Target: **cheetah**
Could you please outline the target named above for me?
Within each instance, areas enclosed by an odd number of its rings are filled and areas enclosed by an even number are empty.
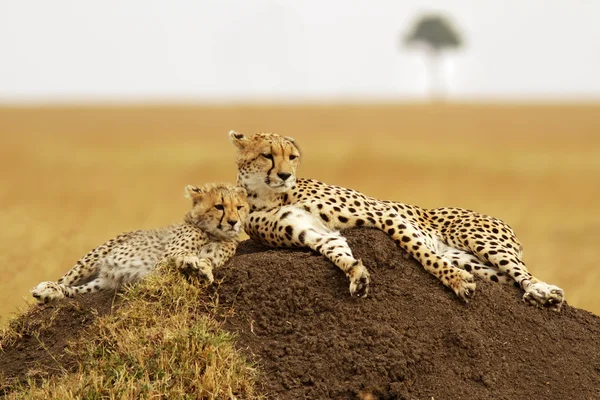
[[[182,223],[154,230],[140,230],[119,235],[94,249],[78,261],[75,266],[56,282],[40,282],[31,292],[33,297],[40,303],[46,303],[53,300],[85,293],[92,293],[104,289],[115,289],[123,285],[137,282],[153,271],[157,263],[163,260],[172,260],[180,271],[187,274],[193,274],[206,281],[213,283],[213,269],[222,266],[235,253],[239,241],[238,237],[249,211],[245,189],[227,184],[208,184],[199,188],[191,185],[185,186],[185,196],[192,200],[192,208],[186,214]]]
[[[475,289],[474,274],[494,282],[513,283],[524,291],[523,300],[528,303],[559,311],[563,302],[563,289],[540,281],[529,273],[522,259],[522,247],[513,230],[501,220],[461,208],[441,208],[427,209],[399,202],[378,200],[351,189],[330,185],[311,179],[296,178],[296,173],[300,160],[300,151],[293,138],[272,133],[260,133],[250,136],[231,131],[228,136],[237,149],[236,161],[238,169],[237,184],[247,189],[250,211],[244,230],[254,240],[273,247],[307,247],[325,256],[344,272],[350,281],[349,289],[352,296],[364,297],[368,294],[370,274],[361,261],[355,258],[340,230],[355,227],[367,227],[382,230],[422,265],[426,271],[435,276],[465,302],[471,298]]]

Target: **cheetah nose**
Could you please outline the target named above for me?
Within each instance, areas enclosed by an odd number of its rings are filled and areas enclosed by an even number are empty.
[[[228,220],[227,222],[233,227],[237,224],[238,221],[236,220]]]
[[[277,175],[284,181],[288,179],[291,175],[291,173],[278,173]]]

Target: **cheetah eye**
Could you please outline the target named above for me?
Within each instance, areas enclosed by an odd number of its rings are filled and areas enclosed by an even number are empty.
[[[289,160],[293,160],[297,158],[297,156],[295,155],[290,155],[289,158]]]
[[[273,155],[272,154],[264,153],[260,155],[263,155],[261,156],[267,159],[271,160],[273,159]]]
[[[221,204],[217,204],[213,206],[215,207],[213,208],[216,208],[218,210],[223,210],[224,208],[225,207]]]

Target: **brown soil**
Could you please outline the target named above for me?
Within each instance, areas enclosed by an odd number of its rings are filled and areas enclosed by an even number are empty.
[[[362,259],[371,271],[372,285],[368,299],[356,299],[349,296],[347,280],[339,270],[321,256],[309,251],[265,250],[256,244],[245,243],[234,260],[215,276],[226,280],[217,291],[221,305],[234,307],[236,314],[225,323],[229,329],[238,332],[238,346],[252,353],[264,373],[262,383],[266,392],[276,399],[344,399],[361,398],[402,399],[600,399],[600,318],[586,311],[565,305],[560,314],[532,307],[521,302],[521,292],[516,288],[479,281],[475,298],[466,306],[415,262],[406,258],[404,253],[382,232],[362,229],[344,232],[356,256]]]
[[[222,308],[226,328],[238,333],[238,347],[249,353],[262,371],[262,389],[273,399],[536,399],[600,399],[600,318],[586,311],[565,305],[559,314],[522,304],[520,291],[511,287],[479,281],[476,297],[466,306],[403,252],[382,232],[362,229],[344,232],[353,250],[371,270],[372,284],[369,298],[357,299],[349,297],[347,280],[339,270],[321,256],[305,250],[269,250],[249,241],[242,243],[235,258],[227,266],[215,272],[215,279],[224,281],[212,290]],[[98,314],[110,313],[113,293],[105,293],[34,310],[22,320],[40,331],[39,341],[31,334],[0,352],[0,369],[5,377],[21,380],[29,373],[42,370],[48,373],[77,367],[64,351],[65,343]]]
[[[14,342],[6,339],[0,341],[0,375],[5,381],[0,380],[0,396],[13,384],[25,384],[28,378],[38,381],[43,378],[66,371],[74,371],[78,366],[77,360],[67,352],[68,343],[77,338],[85,327],[89,326],[95,318],[109,313],[119,305],[121,299],[112,291],[106,291],[71,299],[67,299],[41,307],[35,307],[11,323],[11,327],[17,330],[22,336]]]

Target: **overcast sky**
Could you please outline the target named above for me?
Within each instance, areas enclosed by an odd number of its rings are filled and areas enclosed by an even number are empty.
[[[400,38],[410,27],[416,15],[425,11],[441,11],[450,16],[466,41],[465,48],[447,54],[446,70],[450,96],[457,99],[538,99],[555,100],[600,99],[600,0],[450,0],[428,1],[406,0],[279,0],[0,0],[0,102],[101,101],[162,101],[317,100],[412,99],[425,97],[427,78],[422,54],[416,49],[400,49]]]

